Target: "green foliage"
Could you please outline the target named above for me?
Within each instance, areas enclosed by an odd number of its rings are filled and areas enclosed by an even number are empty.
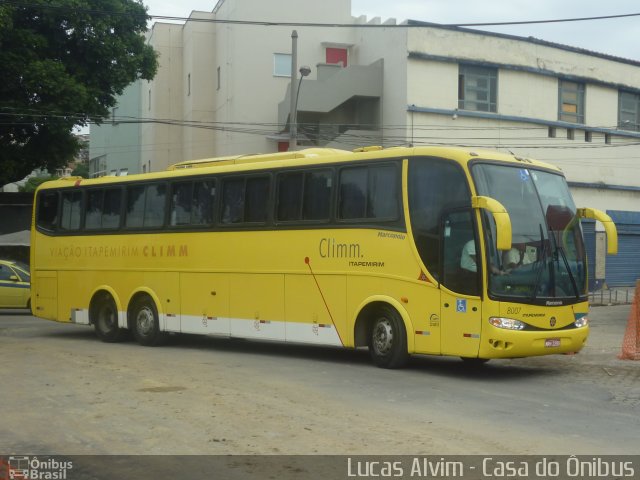
[[[24,186],[19,188],[19,192],[24,192],[31,193],[35,192],[38,187],[44,182],[57,179],[59,177],[53,176],[46,176],[42,177],[32,177],[28,179]]]
[[[79,176],[85,178],[89,178],[89,169],[88,165],[84,163],[79,163],[74,169],[71,173],[72,176]]]
[[[73,125],[86,125],[90,120],[99,123],[107,116],[126,86],[138,79],[152,79],[157,69],[157,55],[145,41],[143,34],[147,29],[147,10],[139,0],[31,0],[22,6],[19,2],[0,4],[0,63],[2,70],[0,85],[0,185],[23,178],[35,168],[46,168],[49,172],[67,164],[80,148],[72,132]]]

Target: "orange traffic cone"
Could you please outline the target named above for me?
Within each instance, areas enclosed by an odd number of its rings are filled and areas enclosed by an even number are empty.
[[[628,321],[623,340],[621,352],[618,357],[619,359],[640,360],[640,313],[638,304],[640,300],[640,279],[636,283],[635,292],[630,311]]]

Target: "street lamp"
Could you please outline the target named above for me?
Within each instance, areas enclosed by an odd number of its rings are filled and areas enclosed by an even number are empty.
[[[298,83],[295,100],[293,112],[293,118],[291,121],[291,129],[293,133],[291,137],[293,144],[290,144],[290,150],[297,148],[297,121],[298,101],[300,93],[303,78],[309,75],[312,69],[308,66],[301,66],[299,70],[300,76]]]
[[[292,41],[291,77],[290,98],[290,112],[289,116],[290,124],[289,150],[291,151],[296,149],[297,145],[297,126],[296,122],[297,112],[297,106],[299,94],[299,89],[303,78],[311,73],[311,68],[307,66],[301,66],[299,70],[301,76],[297,86],[296,84],[294,76],[298,70],[297,67],[297,42],[298,36],[297,31],[293,30],[291,35]]]

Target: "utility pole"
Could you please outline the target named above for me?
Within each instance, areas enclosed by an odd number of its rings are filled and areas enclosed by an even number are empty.
[[[290,128],[289,151],[294,151],[297,147],[297,128],[296,119],[297,81],[297,43],[298,35],[296,30],[293,30],[291,35],[292,41],[291,72],[290,95],[290,111],[289,118]]]

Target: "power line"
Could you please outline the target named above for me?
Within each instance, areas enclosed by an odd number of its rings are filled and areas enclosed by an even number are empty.
[[[133,15],[129,12],[121,12],[91,9],[72,9],[68,7],[59,5],[46,5],[29,3],[13,0],[0,0],[0,4],[15,6],[25,8],[38,8],[65,12],[84,13],[107,16],[122,16],[157,19],[156,20],[212,23],[258,26],[314,27],[333,28],[423,28],[430,24],[423,22],[410,22],[398,24],[372,23],[331,23],[309,22],[294,22],[220,19],[171,16],[148,14]],[[614,19],[640,16],[640,12],[634,13],[585,17],[578,17],[554,19],[496,22],[446,23],[437,25],[447,27],[476,27],[522,25],[576,22]]]

